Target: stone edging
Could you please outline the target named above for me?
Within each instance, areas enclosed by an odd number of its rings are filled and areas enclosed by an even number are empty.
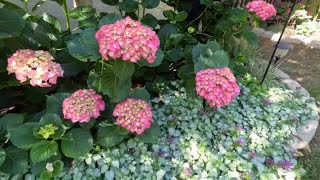
[[[303,45],[308,47],[313,48],[320,49],[320,38],[319,40],[311,39],[302,35],[292,35],[294,36],[283,35],[282,39],[281,41],[290,43]],[[274,41],[278,41],[279,37],[280,37],[280,33],[269,31],[263,30],[265,29],[255,27],[255,28],[252,29],[252,33],[253,32],[260,37],[266,38],[271,40]]]
[[[308,150],[309,146],[309,144],[313,138],[316,132],[317,128],[319,124],[319,115],[318,118],[309,120],[307,123],[299,128],[296,133],[293,137],[293,142],[289,144],[291,148],[300,149],[307,148]],[[304,88],[296,81],[291,79],[290,76],[277,68],[275,68],[274,74],[279,81],[284,84],[288,87],[288,89],[300,91],[304,93],[308,96],[310,96],[308,91]]]

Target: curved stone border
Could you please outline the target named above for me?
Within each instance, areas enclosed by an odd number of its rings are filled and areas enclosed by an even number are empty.
[[[289,144],[291,148],[299,149],[308,148],[306,149],[310,148],[308,146],[315,134],[318,126],[319,124],[319,114],[316,119],[312,119],[310,120],[304,125],[299,128],[296,133],[293,137],[293,142]],[[288,89],[300,91],[308,96],[310,96],[308,91],[304,88],[296,81],[291,79],[289,75],[282,71],[277,68],[275,68],[274,74],[279,81],[284,84],[288,87]]]
[[[320,39],[312,39],[308,37],[306,37],[302,35],[292,35],[294,36],[283,35],[283,36],[281,41],[290,43],[303,45],[311,48],[320,49]],[[260,37],[266,38],[271,40],[274,41],[278,41],[279,37],[280,37],[280,33],[269,31],[263,30],[265,29],[255,27],[255,28],[252,29],[252,33],[253,32]]]

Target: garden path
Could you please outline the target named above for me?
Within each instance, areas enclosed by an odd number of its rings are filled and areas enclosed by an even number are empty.
[[[290,56],[281,64],[279,68],[285,72],[293,79],[297,81],[305,88],[309,91],[310,95],[314,97],[319,101],[320,101],[320,49],[313,49],[302,45],[294,44],[293,43],[294,49],[290,51]],[[273,49],[275,42],[266,39],[262,39],[259,45],[264,49],[263,53],[264,59],[270,59]],[[318,127],[316,134],[312,142],[316,145],[320,146],[320,127]],[[318,33],[313,35],[314,38],[320,39],[320,33]]]

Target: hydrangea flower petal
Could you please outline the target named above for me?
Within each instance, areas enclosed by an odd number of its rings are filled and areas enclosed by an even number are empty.
[[[49,87],[52,85],[57,83],[57,77],[63,77],[64,72],[61,67],[61,65],[53,61],[54,59],[52,55],[49,52],[40,50],[41,51],[36,51],[28,49],[19,50],[11,56],[8,60],[7,68],[8,74],[15,74],[17,80],[19,80],[21,84],[29,79],[32,86]]]
[[[113,115],[118,118],[115,124],[119,125],[129,130],[133,133],[141,134],[143,133],[145,129],[149,128],[151,124],[153,121],[153,116],[152,111],[150,105],[146,102],[139,99],[129,98],[116,105],[115,110],[114,108]]]
[[[64,100],[63,105],[63,114],[65,119],[69,119],[70,120],[74,123],[79,122],[88,122],[92,117],[97,119],[100,115],[100,111],[104,111],[105,109],[105,104],[103,100],[101,95],[97,94],[93,89],[82,89],[84,90],[79,90],[75,92],[69,97]]]

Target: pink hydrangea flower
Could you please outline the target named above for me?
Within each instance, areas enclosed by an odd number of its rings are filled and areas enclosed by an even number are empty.
[[[63,114],[65,119],[69,119],[70,120],[74,123],[79,122],[87,122],[89,121],[91,117],[96,118],[100,117],[100,111],[104,111],[105,109],[105,104],[103,100],[101,95],[97,94],[93,89],[82,89],[84,90],[79,90],[75,92],[69,97],[64,100],[63,105]]]
[[[14,73],[17,79],[22,83],[30,79],[30,83],[32,86],[49,87],[53,84],[57,84],[57,77],[63,77],[64,72],[59,64],[53,61],[54,59],[50,53],[46,51],[35,51],[28,49],[23,50],[19,50],[11,56],[8,60],[7,68],[8,74]]]
[[[240,92],[240,89],[233,74],[230,70],[229,68],[222,68],[218,69],[208,69],[200,71],[196,74],[196,88],[197,94],[198,94],[202,97],[207,100],[207,102],[210,106],[211,107],[216,106],[219,108],[230,104],[236,96],[238,96]]]
[[[129,17],[118,21],[113,24],[105,25],[103,26],[97,31],[95,36],[99,43],[100,51],[101,55],[108,61],[108,57],[114,58],[118,58],[122,57],[123,60],[129,60],[134,63],[135,63],[143,57],[150,63],[153,63],[156,57],[156,53],[160,42],[158,37],[154,31],[148,27],[144,26],[138,21],[133,20]]]
[[[257,1],[252,1],[248,3],[245,7],[246,8],[251,12],[255,12],[257,16],[259,16],[262,20],[266,20],[268,18],[273,16],[277,14],[277,12],[273,5],[260,0],[255,0]]]
[[[152,111],[150,105],[146,102],[142,100],[138,99],[128,98],[120,103],[116,105],[116,106],[113,112],[113,116],[117,117],[117,120],[115,124],[119,125],[129,130],[133,133],[141,134],[143,133],[145,129],[149,128],[151,124],[153,121],[153,116]]]

